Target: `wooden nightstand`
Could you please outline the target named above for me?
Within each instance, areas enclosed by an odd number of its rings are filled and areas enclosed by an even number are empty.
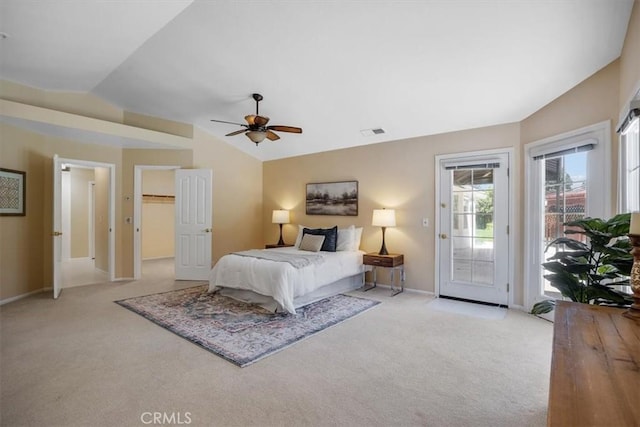
[[[274,244],[266,244],[265,247],[265,249],[277,248],[286,247],[292,247],[295,245],[291,244],[286,244],[282,245]]]
[[[366,265],[372,266],[373,282],[372,284],[363,286],[362,290],[367,291],[376,287],[377,285],[377,268],[386,268],[391,270],[391,282],[390,286],[392,291],[391,296],[394,296],[404,291],[405,274],[404,267],[404,258],[403,254],[396,254],[380,255],[377,253],[368,253],[363,256],[363,264]],[[396,269],[400,272],[399,278],[400,284],[399,288],[394,286]]]

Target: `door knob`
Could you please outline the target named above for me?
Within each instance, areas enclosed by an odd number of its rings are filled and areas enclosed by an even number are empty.
[[[206,228],[204,231],[208,233],[212,232],[212,229],[210,228]]]
[[[51,235],[55,237],[60,236],[64,235],[63,234],[62,232],[54,231]]]
[[[440,233],[440,238],[443,239],[447,239],[448,235],[447,237],[447,234],[442,233],[441,235]]]

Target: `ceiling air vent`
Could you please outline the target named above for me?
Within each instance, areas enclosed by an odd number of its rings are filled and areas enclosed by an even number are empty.
[[[384,134],[385,133],[384,129],[380,128],[375,128],[371,129],[365,129],[360,131],[363,136],[371,136],[375,135]]]

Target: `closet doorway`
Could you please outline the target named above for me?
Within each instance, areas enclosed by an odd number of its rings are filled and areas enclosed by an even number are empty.
[[[175,171],[180,166],[134,165],[134,211],[133,222],[134,256],[134,279],[140,279],[146,271],[151,270],[156,274],[173,278],[175,274],[174,260],[175,252]]]

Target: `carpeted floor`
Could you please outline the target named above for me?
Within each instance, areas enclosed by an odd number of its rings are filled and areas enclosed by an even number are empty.
[[[456,300],[444,298],[437,298],[428,303],[427,307],[428,309],[451,313],[482,319],[487,319],[500,320],[505,318],[508,312],[508,309],[501,307],[487,305]]]
[[[428,309],[429,296],[406,292],[391,298],[387,288],[374,289],[363,295],[383,302],[378,307],[248,367],[240,369],[118,305],[115,300],[194,286],[188,282],[177,282],[152,275],[159,268],[145,265],[145,280],[64,289],[60,299],[53,302],[49,293],[36,295],[0,307],[0,425],[9,426],[145,426],[155,412],[185,424],[187,414],[192,426],[545,426],[553,324],[511,309],[503,320],[481,319]]]
[[[335,295],[297,309],[295,314],[285,313],[272,313],[256,305],[247,304],[219,294],[208,292],[208,286],[204,285],[180,290],[153,294],[116,301],[120,305],[136,313],[182,337],[241,367],[245,367],[311,336],[361,313],[381,303],[377,301],[346,295]]]

